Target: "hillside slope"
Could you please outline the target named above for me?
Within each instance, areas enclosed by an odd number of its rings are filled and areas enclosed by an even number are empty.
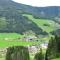
[[[42,28],[40,27],[37,25],[39,23],[36,23],[32,20],[25,16],[22,15],[24,14],[31,15],[35,18],[32,19],[38,19],[36,20],[40,19],[41,21],[41,18],[44,18],[45,21],[48,17],[48,21],[50,21],[50,19],[52,19],[56,22],[54,18],[58,16],[59,17],[58,13],[60,13],[59,9],[60,7],[57,6],[56,8],[56,6],[52,7],[34,7],[22,4],[17,3],[11,0],[0,0],[0,32],[16,32],[22,34],[24,34],[24,32],[33,31],[33,33],[36,33],[38,35],[42,34],[43,35],[48,35],[48,32],[42,29],[43,27],[44,29],[43,25]],[[57,30],[60,26],[60,24],[58,24],[58,21],[55,27]],[[46,26],[46,22],[44,22],[45,24]],[[55,28],[51,28],[52,30]],[[46,29],[48,29],[47,27]],[[51,30],[50,32],[52,32]]]

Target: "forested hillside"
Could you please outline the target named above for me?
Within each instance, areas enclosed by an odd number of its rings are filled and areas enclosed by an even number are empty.
[[[22,34],[27,31],[28,31],[32,30],[33,32],[39,35],[40,34],[45,35],[43,34],[48,35],[48,32],[44,30],[40,27],[36,24],[38,23],[36,23],[32,20],[27,17],[28,16],[23,16],[23,14],[31,15],[35,18],[34,19],[38,20],[39,18],[41,21],[42,17],[45,21],[47,18],[49,22],[50,21],[48,24],[44,23],[45,26],[48,27],[50,22],[51,22],[53,18],[54,24],[56,21],[56,26],[55,27],[57,30],[60,26],[59,22],[58,21],[60,20],[56,20],[59,18],[59,14],[58,14],[60,11],[59,12],[59,7],[53,6],[55,7],[34,7],[26,5],[21,4],[14,2],[11,0],[0,0],[0,32],[16,32]],[[50,32],[52,32],[51,30]]]

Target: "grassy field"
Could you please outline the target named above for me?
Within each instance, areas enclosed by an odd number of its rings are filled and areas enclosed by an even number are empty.
[[[0,47],[4,47],[15,46],[26,46],[36,44],[36,42],[25,42],[24,40],[20,41],[20,37],[21,38],[24,36],[16,33],[0,33]]]
[[[27,17],[35,23],[36,23],[38,27],[42,28],[44,32],[45,31],[48,32],[48,33],[55,30],[56,29],[56,25],[59,25],[52,20],[44,19],[35,19],[32,15],[26,14],[24,14],[22,15]],[[48,26],[43,26],[46,25]]]
[[[0,33],[0,40],[3,39],[8,38],[12,39],[10,38],[15,39],[20,38],[24,35],[22,35],[15,33]]]
[[[54,60],[60,60],[60,58],[55,58],[57,59],[51,59]]]
[[[0,60],[5,60],[5,58],[0,58]]]
[[[38,41],[37,43],[35,39],[35,41],[28,42],[21,39],[26,35],[22,35],[15,33],[0,33],[0,47],[4,47],[15,46],[23,46],[34,45],[39,43],[40,45],[42,39],[43,41],[42,42],[46,41],[50,39],[50,36],[42,38],[38,38],[37,37]]]
[[[0,47],[4,47],[15,46],[26,46],[38,44],[40,42],[27,42],[15,41],[7,41],[3,40],[5,41],[0,41]]]

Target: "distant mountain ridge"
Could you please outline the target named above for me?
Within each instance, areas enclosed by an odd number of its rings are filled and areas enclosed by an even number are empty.
[[[22,4],[14,2],[15,1],[9,0],[0,0],[0,7],[10,8],[19,9],[20,9],[25,12],[30,13],[36,16],[44,18],[49,18],[53,17],[60,16],[60,13],[59,15],[60,11],[60,7],[58,6],[54,6],[42,7],[34,7]],[[44,15],[43,16],[43,14],[44,14]]]

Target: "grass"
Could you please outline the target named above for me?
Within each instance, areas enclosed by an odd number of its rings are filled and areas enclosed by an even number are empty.
[[[0,47],[4,47],[15,46],[26,46],[31,45],[40,44],[42,42],[38,41],[38,42],[35,41],[31,42],[27,42],[23,40],[19,39],[21,38],[25,35],[21,35],[16,33],[0,33]],[[43,38],[41,39],[45,40],[50,38],[45,37],[47,38]],[[40,40],[40,38],[38,39]]]
[[[55,58],[57,59],[51,59],[54,60],[60,60],[60,58]]]
[[[38,42],[28,42],[16,41],[7,41],[3,40],[5,41],[0,41],[0,47],[4,47],[15,46],[26,46],[38,44]]]
[[[5,60],[5,58],[0,58],[0,60]]]
[[[4,47],[15,46],[26,46],[30,45],[39,44],[35,42],[27,42],[23,40],[21,42],[20,39],[21,38],[25,35],[21,35],[16,33],[0,33],[0,47]]]
[[[22,38],[26,35],[22,35],[15,33],[0,33],[0,47],[4,47],[15,46],[26,46],[31,45],[40,44],[42,42],[39,40],[44,40],[44,41],[49,39],[49,37],[47,38],[48,37],[44,38],[36,38],[40,41],[36,42],[37,41],[26,42],[26,41],[19,39]]]
[[[8,38],[12,38],[12,39],[16,38],[20,38],[24,35],[22,35],[15,33],[0,33],[0,40],[3,39]]]
[[[26,14],[24,14],[22,15],[27,17],[35,23],[36,23],[38,27],[42,28],[44,32],[45,31],[48,32],[48,33],[54,30],[55,30],[55,25],[56,25],[54,21],[46,19],[35,19],[32,15]],[[49,26],[44,26],[44,24],[47,24]]]

